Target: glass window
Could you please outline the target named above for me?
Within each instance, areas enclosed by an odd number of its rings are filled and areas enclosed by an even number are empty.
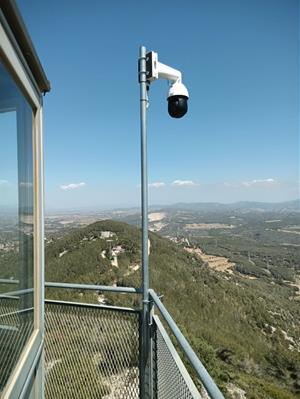
[[[0,57],[0,395],[14,369],[22,351],[34,329],[33,297],[34,256],[33,245],[33,164],[32,131],[33,112],[29,104],[5,67]]]

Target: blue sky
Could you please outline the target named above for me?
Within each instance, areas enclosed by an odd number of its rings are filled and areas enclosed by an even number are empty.
[[[139,89],[137,81],[137,66],[138,48],[140,44],[158,52],[160,61],[181,70],[190,94],[189,113],[179,121],[168,117],[166,97],[167,82],[157,81],[151,86],[148,118],[150,203],[163,203],[207,201],[230,202],[241,200],[282,201],[299,197],[299,143],[298,139],[299,119],[299,78],[298,71],[299,19],[298,0],[207,1],[126,1],[66,0],[62,1],[18,0],[19,7],[53,89],[45,98],[44,106],[46,204],[48,208],[105,207],[131,206],[139,203],[140,160],[139,147]]]

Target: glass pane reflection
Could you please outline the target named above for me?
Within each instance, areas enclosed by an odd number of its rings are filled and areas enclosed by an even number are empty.
[[[33,277],[34,273],[33,262],[33,165],[32,138],[32,109],[0,60],[0,137],[1,141],[0,150],[0,394],[13,371],[23,349],[33,330],[34,323],[33,312]]]

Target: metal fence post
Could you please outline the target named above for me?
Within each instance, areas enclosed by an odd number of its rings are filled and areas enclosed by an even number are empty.
[[[149,295],[149,396],[151,399],[155,399],[157,398],[156,393],[157,393],[156,384],[156,370],[157,362],[155,358],[154,353],[156,353],[156,336],[155,327],[153,322],[154,310],[154,304],[152,300],[151,300]]]

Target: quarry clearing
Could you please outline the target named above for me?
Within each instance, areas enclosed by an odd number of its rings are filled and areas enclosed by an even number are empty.
[[[148,214],[149,223],[150,222],[158,222],[162,220],[166,217],[166,213],[164,212],[156,212]]]
[[[287,283],[290,287],[296,288],[295,294],[296,296],[300,296],[300,277],[295,279],[295,282],[292,282],[287,280],[283,280],[283,282]]]
[[[184,249],[188,252],[196,255],[204,262],[208,264],[208,266],[214,270],[221,272],[226,272],[232,275],[233,271],[234,270],[232,270],[235,265],[235,263],[229,261],[229,259],[225,257],[220,256],[208,255],[204,253],[201,249],[202,248],[191,248],[185,247]]]
[[[202,230],[221,229],[231,229],[235,227],[234,225],[231,225],[219,223],[189,223],[191,224],[186,224],[185,227],[186,230]]]
[[[150,231],[157,232],[161,230],[161,229],[167,225],[166,223],[158,222],[154,223],[153,224],[149,229]]]

